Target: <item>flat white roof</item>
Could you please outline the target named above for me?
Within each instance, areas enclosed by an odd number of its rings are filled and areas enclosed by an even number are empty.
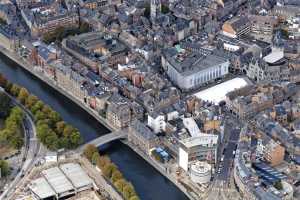
[[[200,174],[203,174],[207,173],[211,171],[211,165],[206,162],[196,161],[198,162],[193,163],[191,166],[191,170],[196,172]]]
[[[284,57],[284,53],[283,50],[273,50],[272,52],[263,58],[267,63],[271,63],[271,64],[276,62],[283,58]]]
[[[78,163],[68,163],[60,166],[60,168],[63,172],[69,179],[72,183],[77,189],[83,187],[90,185],[94,184],[93,183],[92,179],[86,174]]]
[[[196,146],[201,146],[212,145],[217,144],[218,140],[218,135],[206,134],[201,134],[201,136],[187,138],[180,141],[185,147],[190,148]]]
[[[57,166],[46,170],[43,170],[42,173],[43,174],[45,178],[55,191],[56,193],[60,194],[66,192],[70,191],[68,190],[73,190],[74,188],[71,183]]]
[[[237,89],[244,87],[251,84],[250,80],[247,78],[235,78],[230,80],[214,86],[210,88],[204,90],[194,94],[197,98],[217,104],[222,101],[226,99],[226,94]]]
[[[43,199],[57,195],[56,194],[55,192],[48,183],[45,178],[42,177],[35,180],[33,180],[29,186],[30,190],[32,190],[33,193],[37,195],[40,199]]]

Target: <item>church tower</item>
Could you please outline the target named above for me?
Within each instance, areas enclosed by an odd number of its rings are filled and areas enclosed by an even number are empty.
[[[156,18],[159,12],[160,14],[161,10],[161,0],[151,0],[150,11],[151,22],[152,20],[153,22]]]

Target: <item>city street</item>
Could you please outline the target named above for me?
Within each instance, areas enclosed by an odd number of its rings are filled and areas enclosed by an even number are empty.
[[[5,191],[1,194],[0,199],[3,200],[10,199],[12,194],[16,189],[21,182],[22,179],[27,172],[30,171],[31,167],[33,167],[38,155],[40,151],[40,145],[36,137],[36,134],[35,125],[30,115],[30,114],[25,107],[15,100],[12,96],[5,92],[6,91],[0,90],[6,93],[12,100],[14,104],[18,105],[19,107],[23,109],[25,116],[23,121],[25,130],[25,147],[24,158],[26,159],[23,163],[22,167],[18,174],[16,175],[14,180],[10,183]]]
[[[228,143],[223,151],[223,156],[222,154],[223,159],[222,164],[219,165],[220,172],[217,176],[216,178],[225,182],[227,182],[228,181],[230,177],[230,173],[231,169],[233,166],[233,164],[235,152],[237,145],[238,140],[240,131],[240,129],[235,129],[233,130],[232,130]]]
[[[234,157],[234,153],[236,149],[238,138],[239,140],[240,128],[241,124],[231,115],[229,113],[226,117],[226,121],[224,131],[224,137],[219,149],[219,157],[216,170],[215,176],[213,181],[207,190],[202,196],[202,199],[215,200],[229,200],[240,199],[237,191],[234,186],[233,179],[232,170]]]

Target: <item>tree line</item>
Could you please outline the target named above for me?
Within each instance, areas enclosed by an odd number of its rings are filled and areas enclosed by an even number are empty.
[[[0,160],[0,165],[1,173],[1,177],[4,177],[9,175],[10,173],[9,165],[7,161],[3,160]]]
[[[17,106],[13,108],[12,108],[9,115],[5,120],[4,127],[5,128],[0,131],[0,143],[5,144],[7,144],[12,147],[16,149],[20,149],[23,146],[24,142],[22,131],[22,123],[24,115],[22,110],[18,107]]]
[[[65,148],[69,149],[78,147],[82,143],[82,139],[80,133],[77,129],[63,121],[60,115],[49,106],[47,105],[37,97],[29,93],[27,89],[16,84],[13,84],[9,81],[0,73],[0,86],[5,89],[5,91],[12,95],[30,111],[34,117],[36,126],[37,134],[38,139],[50,150],[56,150],[61,148]]]
[[[101,156],[99,153],[97,148],[94,145],[88,144],[84,150],[84,155],[92,164],[97,166],[102,172],[102,173],[113,185],[116,189],[117,191],[121,193],[125,200],[139,200],[139,198],[133,186],[130,182],[126,181],[122,174],[119,170],[117,166],[110,160],[108,156]]]

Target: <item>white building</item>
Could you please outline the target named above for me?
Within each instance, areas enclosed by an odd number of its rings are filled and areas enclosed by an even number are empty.
[[[240,48],[240,46],[235,44],[225,43],[224,42],[223,47],[224,49],[229,51],[234,52],[238,51]]]
[[[211,165],[206,162],[202,162],[198,161],[192,164],[191,163],[190,172],[190,176],[192,181],[196,183],[204,184],[210,182],[211,176]]]
[[[219,135],[205,134],[201,134],[201,136],[193,137],[185,139],[180,141],[179,154],[179,166],[185,170],[186,171],[188,171],[190,162],[199,160],[200,161],[208,161],[212,163],[216,163],[217,156],[218,136]]]
[[[45,157],[45,161],[46,163],[53,162],[57,162],[58,158],[58,156],[56,152],[48,152],[46,156]]]
[[[179,118],[179,114],[178,111],[175,110],[168,112],[159,112],[159,115],[158,112],[149,113],[147,119],[147,125],[152,129],[154,133],[157,133],[164,132],[166,128],[167,121],[170,121]]]
[[[183,90],[188,90],[195,89],[199,87],[215,80],[215,79],[223,77],[228,74],[228,69],[230,64],[228,59],[215,55],[210,55],[204,56],[196,52],[191,52],[183,49],[175,48],[170,48],[165,50],[162,59],[162,66],[166,71],[169,77],[173,83]]]
[[[153,130],[154,133],[158,133],[164,131],[165,131],[166,123],[165,119],[165,115],[161,114],[156,114],[154,113],[150,114],[149,112],[148,117],[147,125]]]

